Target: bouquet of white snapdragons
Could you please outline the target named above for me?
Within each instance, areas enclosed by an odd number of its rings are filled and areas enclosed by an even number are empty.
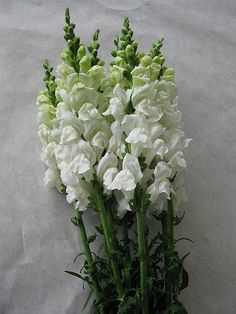
[[[155,313],[187,313],[183,306],[178,300],[179,292],[187,286],[188,277],[183,265],[184,257],[180,258],[176,251],[173,227],[182,220],[176,215],[181,202],[187,200],[181,173],[186,164],[184,149],[188,147],[190,140],[186,138],[182,128],[181,113],[178,107],[178,101],[174,79],[174,70],[165,66],[165,59],[160,50],[163,44],[163,39],[159,40],[147,54],[138,52],[138,44],[133,39],[133,33],[129,25],[129,20],[125,18],[121,36],[114,39],[116,49],[112,53],[114,60],[107,70],[98,56],[98,40],[99,30],[95,32],[92,42],[86,49],[74,32],[75,25],[70,20],[69,9],[65,14],[66,25],[64,29],[67,45],[61,55],[63,63],[56,68],[57,77],[53,76],[49,62],[44,61],[46,90],[41,91],[37,99],[39,128],[38,133],[43,145],[41,157],[47,168],[44,181],[47,186],[56,187],[60,192],[65,193],[67,201],[75,206],[75,215],[71,221],[79,228],[84,247],[85,263],[80,273],[67,272],[86,281],[95,297],[93,310],[97,313]],[[86,210],[94,210],[99,217],[100,225],[96,227],[97,233],[101,233],[104,239],[103,252],[100,256],[91,252],[90,243],[96,240],[96,234],[88,237],[81,214]],[[162,228],[152,238],[148,227],[150,216],[162,222]],[[122,236],[118,235],[119,229],[123,230]],[[136,236],[131,236],[134,231]]]

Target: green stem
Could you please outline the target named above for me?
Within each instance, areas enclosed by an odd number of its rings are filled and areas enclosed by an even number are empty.
[[[131,259],[129,244],[130,240],[129,241],[128,225],[128,224],[126,220],[124,220],[123,225],[123,232],[124,244],[126,248],[126,256],[128,261],[132,260]]]
[[[173,279],[171,274],[169,271],[169,267],[171,266],[170,262],[170,258],[174,255],[174,234],[173,209],[172,200],[168,200],[168,202],[167,211],[162,213],[162,231],[164,239],[164,247],[165,245],[164,254],[164,265],[166,273],[166,282],[167,304],[167,308],[169,308],[173,303]]]
[[[142,206],[140,207],[142,208],[137,209],[136,214],[137,223],[138,243],[139,254],[140,266],[140,284],[142,303],[142,314],[148,314],[148,304],[147,285],[147,281],[146,283],[147,275],[147,262],[146,255],[145,234],[145,215]]]
[[[94,291],[96,299],[99,302],[101,299],[101,290],[99,285],[98,280],[96,276],[97,272],[96,266],[94,265],[92,256],[89,244],[87,235],[83,221],[81,212],[77,210],[76,213],[76,217],[78,221],[79,225],[80,234],[82,243],[83,244],[84,252],[85,255],[87,260],[90,273],[92,278]],[[99,312],[100,314],[104,314],[104,309],[103,304],[100,304],[99,307]]]
[[[103,231],[106,245],[108,253],[108,257],[109,256],[111,261],[111,265],[115,282],[119,301],[123,301],[124,297],[124,293],[121,281],[121,277],[119,267],[117,263],[116,257],[114,255],[115,250],[114,246],[113,237],[110,226],[109,225],[109,220],[104,204],[101,192],[98,188],[95,192],[96,205],[98,210]]]

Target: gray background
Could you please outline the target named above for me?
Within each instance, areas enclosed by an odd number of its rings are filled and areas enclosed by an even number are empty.
[[[151,1],[134,0],[60,1],[1,1],[0,2],[0,83],[1,104],[0,125],[1,160],[0,167],[0,206],[1,210],[0,245],[0,314],[70,314],[79,313],[87,292],[83,291],[80,281],[63,273],[64,269],[73,269],[72,258],[81,250],[77,232],[70,222],[72,211],[62,196],[55,191],[46,189],[43,185],[44,168],[39,158],[41,146],[37,137],[36,115],[37,109],[35,102],[37,94],[42,85],[42,73],[41,64],[46,56],[55,65],[60,62],[59,53],[64,44],[62,29],[64,25],[64,7],[69,6],[84,44],[88,43],[94,30],[99,27],[101,31],[101,55],[108,61],[110,52],[113,47],[113,36],[119,32],[124,15],[129,16],[131,24],[142,49],[147,50],[152,42],[161,36],[165,37],[165,52],[168,64],[176,69],[176,77],[186,133],[194,140],[189,151],[190,157],[189,169],[185,176],[190,202],[183,207],[187,211],[185,221],[177,230],[179,235],[191,237],[194,241],[193,245],[184,244],[179,248],[183,253],[190,250],[191,254],[186,263],[190,276],[190,286],[181,296],[190,314],[236,314],[236,218],[235,201],[236,147],[235,143],[236,123],[235,75],[236,63],[235,43],[236,25],[236,1],[171,0]],[[87,217],[91,226],[96,218]]]

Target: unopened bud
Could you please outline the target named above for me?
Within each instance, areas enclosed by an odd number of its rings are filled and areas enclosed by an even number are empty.
[[[77,55],[80,60],[86,55],[86,50],[84,45],[81,45],[78,50]]]

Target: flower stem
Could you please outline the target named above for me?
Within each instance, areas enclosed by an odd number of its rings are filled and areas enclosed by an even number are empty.
[[[113,244],[114,244],[112,231],[110,227],[109,222],[108,215],[105,208],[101,192],[98,187],[95,193],[95,196],[97,209],[100,217],[100,221],[102,226],[103,231],[107,250],[108,255],[110,259],[114,278],[118,296],[119,301],[123,301],[124,297],[124,293],[121,281],[121,278],[119,266],[118,266],[116,257],[114,255],[115,249]]]
[[[76,212],[76,216],[78,223],[78,225],[82,242],[83,243],[84,253],[86,257],[88,264],[89,269],[92,279],[93,283],[93,287],[97,303],[98,302],[100,302],[101,298],[101,291],[96,274],[97,274],[97,269],[93,262],[93,260],[89,244],[87,235],[83,221],[81,212],[77,210]],[[98,309],[99,307],[99,312],[100,314],[104,314],[104,308],[102,303],[100,303]]]
[[[144,210],[141,206],[136,212],[137,225],[138,241],[139,258],[140,262],[140,287],[141,291],[142,307],[142,314],[148,314],[148,305],[147,284],[147,280],[146,282],[147,276],[147,266],[145,236],[145,217]]]
[[[168,204],[167,211],[163,212],[162,219],[162,231],[164,239],[164,265],[166,273],[166,283],[167,303],[167,308],[168,308],[172,305],[173,301],[173,283],[172,276],[169,270],[170,266],[171,268],[171,263],[170,259],[174,254],[174,233],[173,210],[172,199],[168,200]]]
[[[126,220],[124,220],[123,225],[123,235],[124,243],[126,250],[126,256],[129,261],[131,260],[130,250],[129,245],[130,240],[129,237],[129,233],[128,224]]]

